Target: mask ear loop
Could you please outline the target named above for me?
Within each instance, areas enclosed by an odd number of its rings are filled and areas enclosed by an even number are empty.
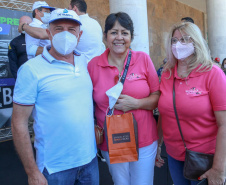
[[[53,39],[53,36],[50,30],[49,30],[51,36],[52,36],[52,39]],[[48,28],[49,29],[49,28]]]

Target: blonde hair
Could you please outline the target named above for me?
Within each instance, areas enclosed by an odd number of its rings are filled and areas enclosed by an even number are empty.
[[[176,24],[170,29],[169,36],[167,41],[166,50],[168,60],[164,67],[163,71],[169,71],[170,73],[170,77],[172,72],[171,70],[175,65],[177,61],[172,52],[171,45],[171,40],[175,31],[177,30],[181,33],[185,33],[191,37],[195,50],[195,51],[191,58],[190,56],[187,62],[188,64],[188,74],[197,67],[201,64],[197,71],[202,72],[208,71],[211,70],[213,65],[208,46],[206,42],[203,37],[201,32],[197,25],[194,24],[189,22],[181,22]]]

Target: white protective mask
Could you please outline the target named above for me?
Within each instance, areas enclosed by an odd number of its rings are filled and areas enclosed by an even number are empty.
[[[226,68],[226,64],[224,64],[224,68]]]
[[[193,43],[183,44],[182,44],[178,41],[177,43],[172,45],[172,52],[175,58],[179,59],[183,59],[188,57],[189,56],[194,53],[194,47]]]
[[[69,54],[72,53],[75,48],[76,48],[77,44],[77,37],[71,33],[67,31],[63,31],[63,32],[58,33],[53,36],[51,37],[53,37],[52,42],[53,46],[57,52],[64,56]]]
[[[120,82],[117,83],[117,84],[108,90],[106,92],[107,97],[108,95],[109,101],[109,108],[112,109],[117,101],[123,89],[123,84]]]
[[[41,19],[44,24],[48,24],[50,19],[51,14],[46,12],[44,12],[44,16],[39,18],[41,18]]]

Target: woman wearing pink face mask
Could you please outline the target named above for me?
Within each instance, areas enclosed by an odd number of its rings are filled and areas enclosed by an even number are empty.
[[[170,32],[167,49],[167,56],[168,60],[164,68],[162,75],[160,88],[161,94],[158,105],[160,116],[158,126],[159,139],[158,144],[159,144],[158,151],[156,158],[156,166],[161,167],[164,162],[160,157],[162,140],[163,137],[168,155],[168,162],[171,176],[175,185],[195,185],[199,182],[185,179],[183,175],[183,171],[185,156],[185,149],[178,126],[174,110],[173,97],[173,83],[175,88],[176,109],[183,136],[188,149],[197,152],[210,154],[214,154],[214,161],[211,169],[206,172],[198,178],[200,180],[207,177],[209,185],[223,185],[225,180],[226,166],[226,104],[226,80],[225,75],[221,69],[212,63],[210,53],[207,44],[203,38],[200,30],[195,24],[187,22],[175,24]]]

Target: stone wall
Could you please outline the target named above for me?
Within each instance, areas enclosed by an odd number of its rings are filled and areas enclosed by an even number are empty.
[[[191,7],[181,3],[175,0],[147,0],[148,16],[149,33],[150,55],[154,64],[156,68],[159,68],[162,62],[166,55],[165,50],[165,43],[168,36],[168,32],[171,26],[175,23],[179,21],[182,17],[186,17],[188,16],[193,18],[195,22],[199,27],[204,34],[204,13]],[[88,12],[90,16],[98,21],[104,30],[104,22],[106,18],[110,11],[109,4],[109,0],[86,0],[88,8],[87,12]],[[51,6],[61,8],[67,8],[71,0],[45,0]],[[32,3],[36,0],[22,0],[24,1]]]
[[[203,33],[204,33],[204,13],[191,7],[181,3],[175,0],[147,0],[148,17],[149,31],[149,35],[150,55],[154,63],[156,68],[159,68],[162,63],[163,60],[166,56],[165,49],[165,44],[168,37],[168,33],[171,27],[174,23],[178,22],[184,17],[192,17]]]

